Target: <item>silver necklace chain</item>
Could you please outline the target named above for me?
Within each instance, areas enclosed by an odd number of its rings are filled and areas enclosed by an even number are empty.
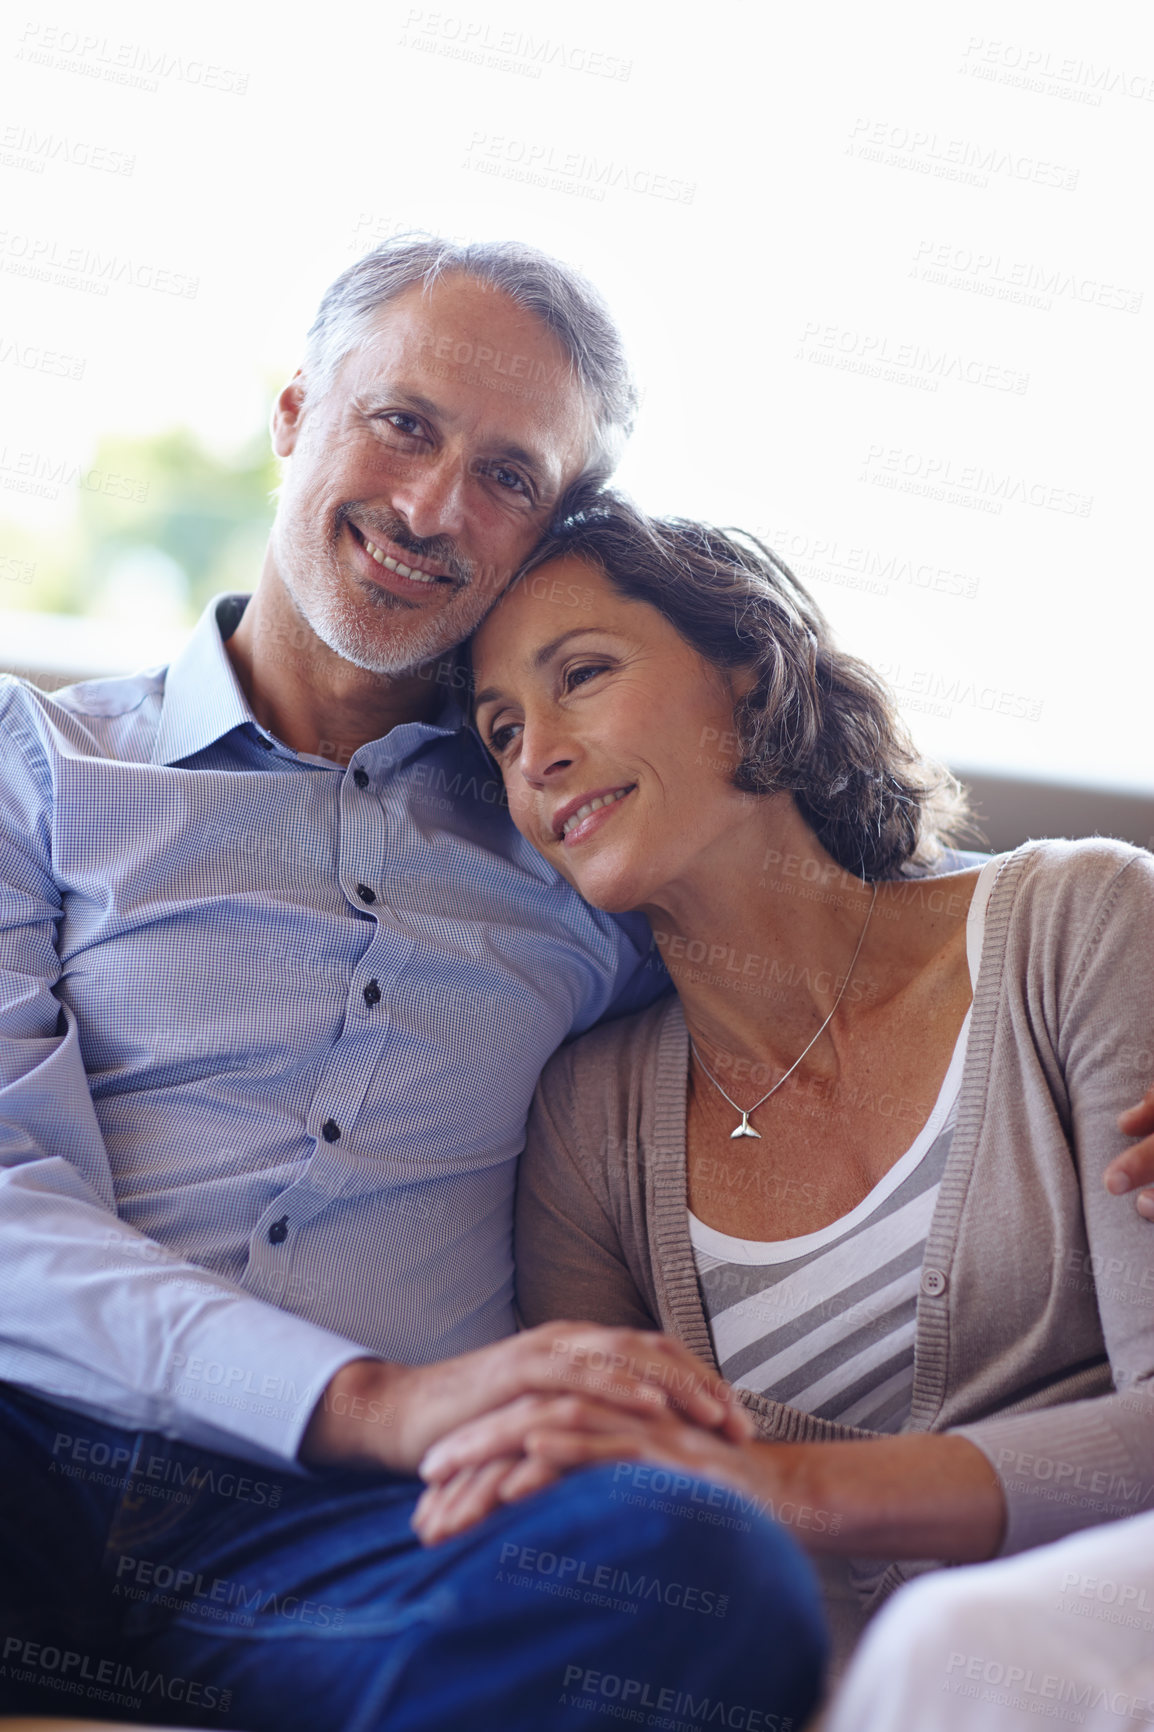
[[[690,1034],[689,1039],[690,1047],[703,1073],[723,1097],[741,1116],[738,1126],[730,1134],[731,1140],[743,1137],[760,1139],[760,1134],[749,1123],[750,1115],[762,1106],[784,1083],[794,1072],[831,1022],[851,979],[869,927],[877,897],[878,884],[875,880],[870,906],[845,978],[829,1013],[815,1034],[792,1065],[762,1097],[748,1109],[742,1109],[728,1094],[704,1062]]]

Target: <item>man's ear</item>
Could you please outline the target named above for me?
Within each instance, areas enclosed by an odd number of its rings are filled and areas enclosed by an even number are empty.
[[[271,419],[271,428],[273,448],[277,456],[283,458],[290,456],[295,448],[301,427],[305,401],[302,371],[298,370],[280,394],[274,406]]]

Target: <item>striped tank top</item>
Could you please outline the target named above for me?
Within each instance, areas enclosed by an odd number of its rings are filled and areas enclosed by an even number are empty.
[[[953,1133],[970,1023],[968,1011],[934,1107],[913,1144],[852,1211],[814,1233],[777,1241],[747,1241],[712,1229],[689,1212],[689,1226],[700,1288],[719,1368],[726,1380],[819,1417],[883,1433],[898,1433],[909,1418],[913,1387],[915,1321],[925,1243]],[[990,861],[980,874],[967,919],[967,952],[972,984],[976,986],[986,903],[1000,861]]]

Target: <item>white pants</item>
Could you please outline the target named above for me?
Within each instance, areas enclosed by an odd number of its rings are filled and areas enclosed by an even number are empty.
[[[1012,1732],[1051,1724],[1075,1726],[1089,1732],[1154,1732],[1154,1512],[1086,1531],[1007,1560],[940,1571],[902,1588],[869,1628],[822,1723],[825,1732]]]

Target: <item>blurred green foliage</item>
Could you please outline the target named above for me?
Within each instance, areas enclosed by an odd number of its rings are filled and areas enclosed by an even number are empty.
[[[270,495],[279,482],[278,466],[264,434],[230,458],[210,452],[188,429],[178,427],[148,438],[108,437],[101,441],[90,466],[78,478],[71,474],[61,483],[60,498],[75,493],[76,514],[56,529],[38,531],[3,516],[0,494],[0,551],[14,569],[34,568],[31,580],[0,585],[0,608],[30,608],[49,612],[114,615],[126,606],[147,611],[151,584],[158,612],[191,624],[211,595],[227,590],[251,590],[256,584],[274,508]]]

